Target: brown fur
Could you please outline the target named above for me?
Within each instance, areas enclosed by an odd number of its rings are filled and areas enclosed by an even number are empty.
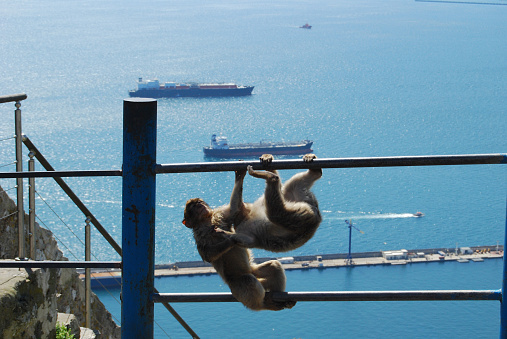
[[[282,266],[278,260],[272,260],[259,264],[253,264],[250,250],[236,245],[229,235],[235,232],[231,227],[234,214],[240,207],[237,198],[242,188],[238,183],[243,181],[246,172],[237,172],[235,185],[230,204],[212,210],[205,202],[198,198],[187,201],[184,213],[184,224],[192,229],[198,251],[204,261],[210,262],[224,281],[228,284],[234,297],[248,308],[252,310],[281,310],[285,308],[291,308],[295,305],[296,301],[274,301],[268,291],[285,291],[286,277]]]
[[[295,175],[282,186],[280,177],[276,171],[255,171],[249,165],[248,169],[249,175],[266,180],[266,187],[264,195],[255,202],[244,204],[241,196],[235,198],[235,206],[240,206],[231,212],[234,217],[235,232],[225,232],[239,245],[249,248],[260,248],[275,252],[286,252],[300,247],[313,237],[322,219],[316,198],[310,190],[315,181],[322,176],[322,169],[312,169]],[[273,159],[272,155],[266,154],[259,159],[265,164],[269,164]],[[236,194],[242,194],[242,180],[235,185]],[[306,162],[310,162],[317,157],[312,154],[308,154],[302,159]]]

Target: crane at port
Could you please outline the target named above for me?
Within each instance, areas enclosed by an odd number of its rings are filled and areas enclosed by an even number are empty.
[[[346,261],[346,265],[352,265],[353,263],[351,253],[351,240],[352,228],[356,229],[358,231],[363,234],[364,234],[364,232],[352,224],[352,222],[348,220],[345,220],[345,222],[348,226],[349,230],[349,246],[348,255]]]

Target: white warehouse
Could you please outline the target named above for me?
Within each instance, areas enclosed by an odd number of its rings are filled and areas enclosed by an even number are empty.
[[[382,253],[383,257],[387,260],[404,260],[408,259],[408,251],[404,249],[403,249],[399,251],[383,251]]]

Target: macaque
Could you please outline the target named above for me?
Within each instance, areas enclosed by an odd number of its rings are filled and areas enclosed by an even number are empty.
[[[253,203],[242,203],[242,178],[236,182],[233,194],[238,194],[234,201],[230,211],[233,218],[234,231],[222,230],[239,246],[250,248],[259,248],[274,252],[284,252],[296,249],[304,244],[313,237],[322,219],[316,198],[310,190],[315,181],[322,177],[322,169],[311,169],[305,172],[298,173],[282,185],[278,172],[274,170],[264,171],[255,171],[248,165],[248,173],[257,178],[261,178],[266,180],[265,194]],[[265,165],[272,162],[273,156],[265,153],[260,159]],[[310,162],[317,158],[314,154],[307,154],[302,158],[306,162]]]
[[[270,310],[277,311],[286,308],[292,308],[297,301],[277,301],[273,300],[270,292],[285,291],[286,279],[284,270],[280,262],[276,260],[272,260],[259,264],[254,263],[249,249],[237,245],[229,236],[234,233],[232,222],[233,214],[239,208],[242,184],[246,171],[237,171],[235,184],[229,205],[222,206],[213,210],[202,200],[198,198],[188,200],[185,207],[183,224],[192,230],[198,251],[203,260],[211,263],[219,275],[230,288],[233,296],[245,306],[252,310]]]

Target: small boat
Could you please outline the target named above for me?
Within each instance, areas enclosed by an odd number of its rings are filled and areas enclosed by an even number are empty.
[[[262,141],[258,143],[229,144],[226,136],[218,136],[214,134],[211,138],[211,142],[210,146],[204,147],[203,150],[205,156],[210,157],[225,158],[259,156],[264,154],[281,155],[291,155],[304,154],[312,152],[313,141],[308,140],[289,142],[280,142]]]
[[[414,213],[413,216],[416,217],[422,217],[425,215],[423,213],[418,211],[419,212]]]
[[[305,25],[301,26],[299,27],[301,28],[306,29],[310,29],[313,27],[307,23]]]

